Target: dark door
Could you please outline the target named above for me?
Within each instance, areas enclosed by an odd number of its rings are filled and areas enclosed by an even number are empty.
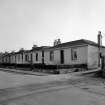
[[[44,64],[44,51],[42,51],[42,64]]]
[[[33,58],[32,54],[31,53],[31,64],[33,61],[32,57]]]
[[[101,61],[102,62],[101,65],[101,69],[104,70],[105,68],[105,56],[102,56]]]
[[[65,63],[64,62],[64,50],[61,50],[60,52],[61,64]]]

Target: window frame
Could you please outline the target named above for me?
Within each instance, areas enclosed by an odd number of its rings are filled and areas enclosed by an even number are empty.
[[[28,61],[29,59],[28,55],[26,53],[25,57],[25,61]]]
[[[79,59],[78,58],[77,48],[71,48],[71,60],[75,61]]]
[[[50,61],[54,61],[54,51],[50,51],[50,56],[49,54],[50,58],[49,56],[50,60]]]

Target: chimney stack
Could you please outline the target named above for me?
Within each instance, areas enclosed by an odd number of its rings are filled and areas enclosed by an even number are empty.
[[[102,46],[102,38],[101,31],[99,31],[98,34],[98,45],[99,47]]]

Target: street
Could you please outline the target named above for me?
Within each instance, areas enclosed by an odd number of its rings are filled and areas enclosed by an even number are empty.
[[[32,93],[31,95],[27,95],[22,97],[20,97],[13,99],[7,101],[3,103],[0,104],[3,105],[105,105],[105,97],[103,96],[98,95],[87,92],[75,87],[66,87],[64,88],[58,88],[45,91]]]
[[[0,105],[105,105],[105,83],[104,85],[105,80],[104,79],[95,77],[90,75],[80,76],[73,75],[69,74],[51,75],[45,76],[25,75],[22,74],[12,73],[1,71],[0,72]]]
[[[28,75],[24,74],[26,75],[22,74],[24,73],[20,74],[22,73],[18,74],[20,73],[10,72],[0,71],[0,89],[8,88],[15,87],[23,85],[31,84],[44,83],[52,81],[58,81],[62,79],[63,79],[63,80],[71,77],[71,75],[67,74],[69,75],[54,75],[42,76],[30,75],[26,74]]]

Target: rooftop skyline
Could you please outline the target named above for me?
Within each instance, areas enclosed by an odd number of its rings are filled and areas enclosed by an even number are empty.
[[[58,38],[60,38],[62,43],[75,40],[82,39],[87,39],[92,41],[97,42],[97,37],[98,31],[102,31],[103,39],[103,45],[105,45],[105,34],[104,36],[105,30],[105,0],[0,0],[0,52],[3,51],[7,51],[18,50],[21,48],[29,49],[32,48],[33,44],[35,44],[39,46],[49,46],[53,45],[53,41]]]

